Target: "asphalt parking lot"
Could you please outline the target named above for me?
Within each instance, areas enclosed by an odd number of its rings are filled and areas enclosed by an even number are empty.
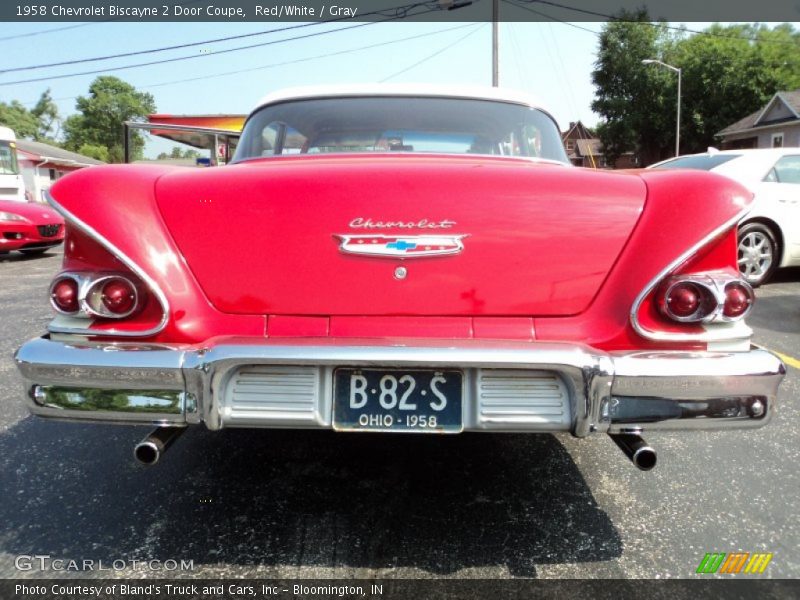
[[[156,467],[145,468],[133,462],[132,449],[148,428],[65,424],[28,417],[11,354],[22,342],[43,332],[50,316],[44,292],[61,259],[59,253],[27,258],[15,253],[0,257],[0,510],[0,577],[40,577],[40,571],[17,571],[14,557],[35,554],[73,560],[193,560],[194,570],[179,575],[278,577],[403,577],[692,578],[705,552],[774,552],[764,577],[800,577],[800,492],[799,362],[790,367],[781,389],[779,413],[768,427],[750,432],[651,434],[646,439],[659,451],[659,466],[648,474],[635,469],[606,435],[579,440],[563,435],[382,436],[309,432],[226,431],[214,434],[197,427],[185,434]],[[758,291],[759,300],[750,320],[759,344],[796,360],[800,355],[800,269],[792,269]],[[144,576],[146,572],[130,570],[117,575]]]

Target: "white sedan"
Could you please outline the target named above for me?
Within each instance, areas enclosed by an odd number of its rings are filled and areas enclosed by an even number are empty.
[[[755,201],[750,212],[743,218],[739,225],[738,256],[739,268],[745,279],[755,287],[767,281],[777,267],[800,266],[800,148],[777,148],[772,149],[747,149],[719,151],[711,148],[707,153],[681,156],[655,164],[648,168],[684,168],[708,170],[727,176],[747,186],[755,194]]]

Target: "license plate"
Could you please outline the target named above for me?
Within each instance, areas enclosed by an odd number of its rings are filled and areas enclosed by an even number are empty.
[[[462,431],[462,372],[457,370],[424,370],[339,368],[334,373],[334,395],[333,418],[334,428],[340,430],[379,431],[386,432],[455,433]]]

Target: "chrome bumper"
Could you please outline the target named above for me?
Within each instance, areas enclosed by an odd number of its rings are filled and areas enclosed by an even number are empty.
[[[332,375],[336,367],[457,368],[464,371],[463,412],[464,430],[525,431],[568,431],[581,438],[595,431],[614,433],[661,429],[760,427],[773,415],[778,387],[786,371],[777,357],[759,348],[744,352],[658,352],[606,353],[579,344],[435,340],[252,339],[219,338],[201,347],[56,341],[44,336],[24,344],[14,356],[24,379],[29,411],[43,417],[71,420],[184,426],[203,422],[212,431],[227,427],[332,428]],[[283,393],[291,383],[290,397]]]

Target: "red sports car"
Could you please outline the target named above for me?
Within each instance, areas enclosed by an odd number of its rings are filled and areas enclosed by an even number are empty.
[[[137,459],[153,464],[185,427],[332,428],[338,431],[457,433],[461,431],[609,433],[640,469],[653,468],[657,455],[640,436],[645,430],[759,427],[771,418],[784,368],[775,356],[750,345],[751,331],[744,322],[755,296],[737,270],[736,224],[751,203],[751,193],[728,178],[697,171],[606,172],[571,167],[552,116],[525,95],[492,89],[373,86],[291,90],[266,97],[248,117],[232,164],[214,170],[162,166],[105,166],[77,172],[54,184],[50,202],[68,221],[64,265],[49,289],[55,315],[47,335],[22,345],[16,356],[31,411],[39,416],[86,421],[153,424],[158,427],[135,448]]]
[[[41,254],[63,242],[64,238],[64,220],[58,213],[48,206],[39,204],[0,200],[0,254],[17,249],[24,254]]]

